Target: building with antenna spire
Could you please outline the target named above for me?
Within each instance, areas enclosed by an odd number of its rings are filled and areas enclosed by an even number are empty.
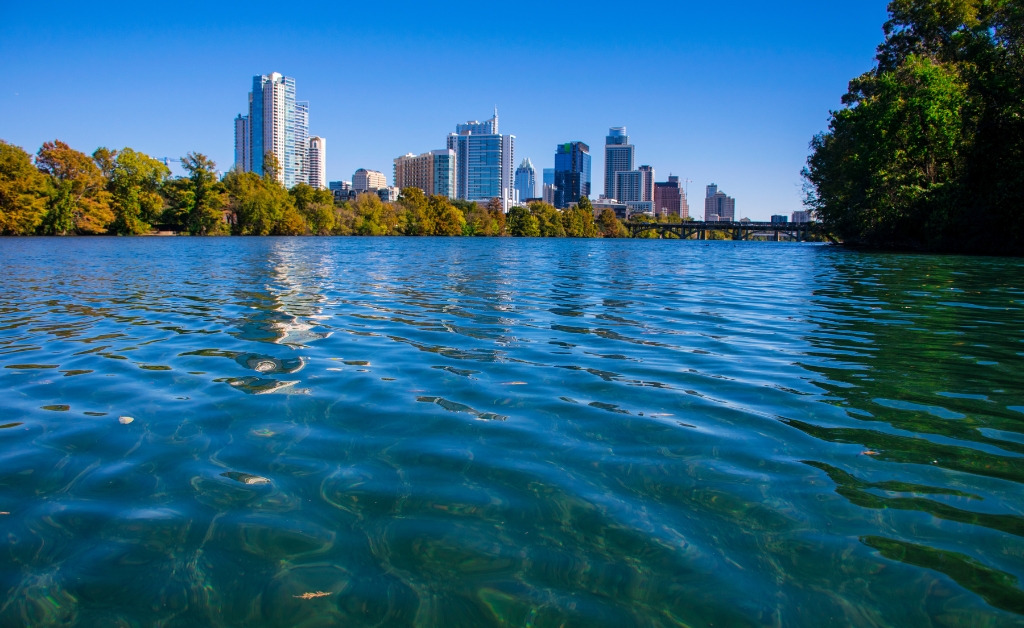
[[[459,199],[486,204],[492,199],[499,199],[505,212],[518,202],[518,195],[514,185],[515,177],[514,152],[515,135],[500,135],[497,106],[491,119],[481,122],[475,120],[456,125],[456,131],[448,135],[447,148],[455,152],[456,176],[456,194]]]

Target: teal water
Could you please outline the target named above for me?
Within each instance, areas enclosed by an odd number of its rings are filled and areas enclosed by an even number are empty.
[[[921,626],[1024,626],[1024,260],[857,253],[824,246],[775,243],[368,238],[158,239],[69,238],[0,240],[0,522],[0,625],[5,626]]]

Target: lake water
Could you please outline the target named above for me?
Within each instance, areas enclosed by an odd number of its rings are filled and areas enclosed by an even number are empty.
[[[857,253],[819,245],[743,242],[368,238],[0,239],[0,626],[673,626],[1024,626],[1024,297],[1024,260]]]

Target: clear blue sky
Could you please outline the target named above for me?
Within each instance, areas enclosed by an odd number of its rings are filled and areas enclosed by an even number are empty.
[[[457,122],[488,118],[498,105],[502,132],[517,135],[517,161],[529,156],[538,169],[552,166],[556,143],[587,141],[593,154],[594,196],[603,190],[603,145],[608,126],[627,126],[639,163],[655,166],[658,181],[673,173],[690,179],[691,208],[702,214],[703,185],[714,182],[737,200],[737,215],[756,219],[800,209],[800,172],[811,136],[825,128],[829,109],[838,108],[848,80],[870,68],[885,16],[885,0],[838,3],[824,0],[606,3],[596,2],[273,2],[218,3],[187,0],[175,3],[0,2],[0,138],[35,152],[43,141],[59,138],[88,153],[98,146],[131,147],[157,157],[178,157],[191,150],[208,154],[225,170],[232,165],[233,117],[244,110],[252,76],[276,71],[297,78],[298,99],[310,101],[310,131],[328,139],[327,178],[348,180],[359,166],[391,172],[394,157],[442,147]]]

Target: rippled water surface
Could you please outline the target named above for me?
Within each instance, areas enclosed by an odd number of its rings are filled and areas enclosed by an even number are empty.
[[[0,240],[0,625],[7,626],[886,626],[1024,626],[1024,260],[854,253],[815,245],[717,242],[422,239],[69,239]]]

